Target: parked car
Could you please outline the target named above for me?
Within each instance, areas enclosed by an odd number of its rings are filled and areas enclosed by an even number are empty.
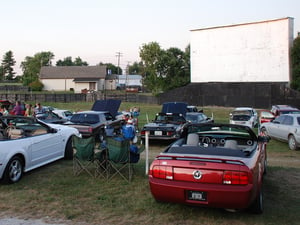
[[[276,117],[283,114],[289,114],[300,113],[300,110],[297,108],[287,105],[273,105],[270,110],[272,114]]]
[[[296,150],[299,146],[300,148],[300,114],[282,114],[276,118],[272,121],[271,122],[263,123],[261,127],[261,132],[262,132],[266,135],[270,136],[272,138],[285,142],[287,142],[289,147],[292,150]]]
[[[50,110],[51,111],[46,111],[43,113],[39,113],[35,115],[36,118],[46,123],[61,124],[63,124],[67,122],[68,120],[64,118],[61,117],[52,111]]]
[[[62,158],[71,159],[73,155],[72,142],[72,135],[81,136],[77,129],[61,125],[53,124],[47,124],[32,117],[14,116],[2,116],[0,119],[0,177],[1,181],[5,183],[14,183],[19,181],[22,177],[24,172],[26,172]]]
[[[231,124],[235,124],[247,126],[251,128],[253,128],[257,125],[258,121],[258,116],[257,112],[254,108],[248,107],[237,107],[239,108],[235,108],[230,114],[230,118],[229,123]]]
[[[149,139],[152,140],[174,140],[179,138],[182,132],[182,130],[184,126],[187,122],[185,118],[182,114],[176,113],[158,113],[152,123],[145,124],[141,131],[141,138],[144,139],[145,137],[146,131],[149,131]]]
[[[115,119],[121,102],[122,101],[109,99],[110,100],[99,100],[95,101],[92,107],[92,110],[78,112],[72,115],[70,121],[66,122],[65,125],[73,127],[79,130],[83,137],[87,137],[94,136],[97,141],[103,142],[107,135],[107,131],[109,130],[109,133],[119,133],[123,124],[124,124],[124,119]]]
[[[67,120],[70,120],[71,116],[72,118],[73,113],[71,111],[62,109],[54,109],[52,112],[56,114],[60,117]]]
[[[0,107],[5,107],[8,111],[12,110],[13,104],[14,103],[12,103],[8,100],[0,100],[0,101],[1,106]]]
[[[187,122],[190,123],[196,123],[194,124],[201,123],[213,123],[214,121],[214,119],[205,115],[204,113],[196,112],[187,112],[185,117]]]
[[[186,103],[173,102],[169,102],[163,104],[161,112],[156,114],[155,119],[151,122],[144,125],[141,131],[141,138],[144,139],[147,131],[149,132],[149,140],[166,140],[170,141],[175,140],[179,138],[182,132],[184,127],[187,123],[185,117],[187,105]]]
[[[265,136],[257,136],[248,126],[225,124],[212,124],[191,124],[185,127],[182,137],[169,146],[155,158],[150,167],[149,174],[149,179],[150,189],[153,196],[157,201],[180,203],[198,206],[224,208],[230,210],[235,210],[251,208],[256,213],[263,213],[263,192],[262,188],[263,176],[266,170],[267,160],[266,144],[269,139]]]
[[[259,113],[259,122],[260,126],[261,124],[266,122],[270,122],[275,119],[275,116],[269,111],[265,110],[261,110]]]
[[[125,91],[127,92],[131,92],[136,93],[141,91],[141,86],[137,85],[132,85],[130,86],[126,86]]]
[[[188,105],[186,109],[187,109],[187,112],[202,112],[203,114],[203,109],[198,110],[198,108],[197,107],[192,105]]]

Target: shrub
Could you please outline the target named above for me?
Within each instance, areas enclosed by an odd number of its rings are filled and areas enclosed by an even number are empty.
[[[35,81],[30,83],[29,86],[30,87],[32,91],[42,91],[42,90],[44,86],[39,80],[37,80]]]

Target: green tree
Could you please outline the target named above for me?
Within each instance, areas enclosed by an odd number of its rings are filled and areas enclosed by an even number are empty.
[[[139,54],[145,69],[144,72],[143,77],[144,85],[148,88],[146,89],[151,90],[152,94],[155,95],[159,94],[162,90],[163,89],[162,76],[161,72],[159,70],[159,63],[161,60],[162,53],[163,51],[160,46],[157,42],[151,42],[148,44],[143,44],[141,48],[140,47],[140,52]]]
[[[53,53],[48,51],[49,52],[44,52],[36,53],[33,57],[29,56],[26,56],[24,61],[22,63],[21,61],[21,66],[23,73],[22,79],[23,85],[27,85],[26,86],[35,81],[39,80],[39,76],[40,70],[42,66],[50,66],[52,65],[51,61],[54,57],[54,55]]]
[[[2,64],[1,78],[7,80],[13,80],[14,78],[15,73],[13,67],[14,65],[15,67],[16,62],[14,58],[13,53],[12,51],[7,51],[3,57]]]
[[[67,57],[62,60],[59,60],[56,62],[56,66],[73,66],[73,64],[72,57],[70,56]]]
[[[88,66],[88,63],[86,61],[82,61],[82,60],[79,56],[73,61],[71,56],[69,56],[63,59],[64,60],[59,60],[56,62],[56,66]]]
[[[74,63],[75,66],[88,66],[88,63],[86,61],[82,61],[82,59],[78,56],[79,57],[75,58]]]
[[[143,72],[143,81],[147,89],[151,90],[154,95],[156,95],[162,92],[185,85],[190,82],[190,59],[189,55],[190,51],[190,47],[188,46],[183,53],[183,51],[175,47],[164,50],[160,48],[159,44],[155,42],[151,42],[151,43],[143,45],[140,49],[140,56],[142,60]]]
[[[104,63],[100,62],[98,65],[102,66],[106,66],[107,68],[107,73],[110,74],[114,74],[121,75],[122,73],[122,69],[120,67],[113,65],[115,64],[109,63]]]
[[[163,90],[165,91],[169,90],[186,85],[190,82],[189,66],[189,62],[186,62],[186,54],[182,50],[172,47],[174,48],[169,48],[168,50],[164,51],[162,59],[160,63],[162,68],[161,71],[163,71],[164,75],[164,81]]]
[[[4,71],[2,66],[0,64],[0,80],[1,82],[4,78]]]
[[[296,90],[300,91],[300,36],[299,36],[294,40],[292,49],[291,50],[292,71],[292,78],[291,87]]]
[[[129,74],[143,74],[144,72],[144,66],[142,62],[134,62],[131,66],[130,64],[128,70]]]

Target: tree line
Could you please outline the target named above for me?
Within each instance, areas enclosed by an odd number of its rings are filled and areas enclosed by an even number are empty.
[[[142,45],[139,50],[140,62],[135,61],[132,65],[128,65],[127,70],[128,74],[138,74],[143,76],[143,85],[155,95],[190,83],[190,44],[184,50],[174,47],[167,49],[162,49],[158,42],[150,42],[150,43]],[[21,63],[22,75],[16,76],[13,68],[16,63],[12,51],[9,51],[4,54],[0,67],[0,81],[10,81],[21,82],[23,85],[31,87],[41,87],[37,89],[39,90],[43,87],[39,79],[39,74],[42,66],[52,66],[52,60],[54,59],[54,55],[51,51],[37,53],[33,56],[27,56]],[[291,83],[291,87],[296,90],[300,91],[300,37],[298,36],[294,41],[291,51],[292,78]],[[88,66],[87,62],[78,57],[73,60],[71,56],[66,57],[66,58],[58,60],[55,64],[57,66]],[[101,62],[97,65],[105,65],[110,74],[122,74],[122,69],[119,67],[111,63],[104,63]]]

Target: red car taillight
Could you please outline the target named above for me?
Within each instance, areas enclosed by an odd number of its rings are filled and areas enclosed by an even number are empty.
[[[141,135],[145,135],[146,132],[143,130],[141,131]]]
[[[174,133],[174,131],[168,131],[167,134],[167,136],[172,136]]]
[[[154,166],[152,169],[152,176],[155,178],[165,179],[169,180],[173,180],[173,170],[171,166]]]
[[[249,183],[249,179],[248,174],[247,172],[231,171],[224,171],[223,176],[223,184],[243,185],[245,185]]]

